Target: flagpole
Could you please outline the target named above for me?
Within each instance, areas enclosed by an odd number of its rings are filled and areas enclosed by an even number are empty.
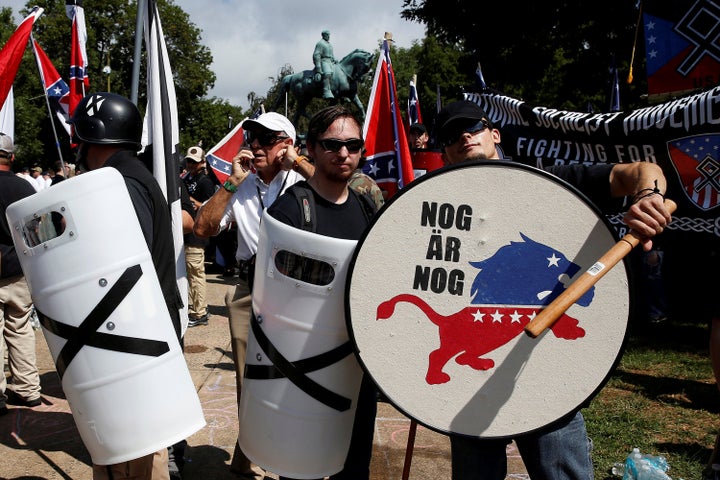
[[[142,14],[145,10],[145,4],[146,0],[138,0],[137,4],[136,27],[136,32],[134,50],[134,54],[132,74],[131,93],[131,101],[137,105],[138,99],[138,91],[140,71],[141,53],[143,38],[143,18]]]
[[[400,173],[398,183],[399,188],[404,186],[402,171],[402,160],[399,143],[397,140],[399,137],[399,128],[396,115],[397,103],[396,93],[393,87],[395,86],[394,75],[389,57],[390,43],[393,41],[391,32],[385,32],[384,40],[384,53],[386,56],[387,66],[388,64],[387,72],[390,100],[392,123],[395,141],[394,149],[399,171]]]
[[[49,100],[47,92],[44,85],[42,68],[37,54],[35,54],[36,64],[38,68],[39,73],[46,103],[54,137],[56,146],[61,164],[62,171],[65,172],[65,165],[62,153],[61,151],[59,139],[54,121],[52,109]],[[35,50],[34,37],[31,33],[30,40],[33,45],[33,50]]]
[[[636,24],[635,32],[632,49],[628,75],[627,80],[627,84],[632,84],[633,80],[633,67],[635,55],[638,36],[639,29],[642,22],[643,15],[642,8],[642,0],[639,4],[638,20]]]
[[[440,86],[439,84],[436,84],[436,113],[440,112],[442,108],[442,104]]]

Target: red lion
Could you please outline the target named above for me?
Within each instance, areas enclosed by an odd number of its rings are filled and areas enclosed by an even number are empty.
[[[401,294],[379,305],[377,312],[377,320],[387,319],[393,315],[396,305],[401,302],[408,302],[420,308],[430,321],[439,327],[440,347],[429,354],[429,362],[426,380],[428,384],[440,384],[448,382],[451,377],[442,370],[449,360],[457,355],[456,363],[468,366],[476,370],[487,370],[493,368],[495,364],[494,360],[482,357],[507,343],[522,332],[525,326],[542,309],[536,308],[507,308],[496,306],[474,306],[468,307],[448,316],[438,314],[423,300],[414,295]],[[585,331],[578,326],[579,321],[565,314],[550,328],[557,338],[572,340],[585,336]]]

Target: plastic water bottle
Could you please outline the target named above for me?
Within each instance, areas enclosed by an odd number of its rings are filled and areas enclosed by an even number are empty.
[[[611,472],[614,476],[619,477],[624,477],[625,469],[625,463],[621,463],[617,462],[619,463],[615,463],[611,469]]]
[[[626,459],[625,467],[625,472],[622,480],[637,480],[639,477],[639,470],[642,458],[639,448],[633,448],[633,449]]]
[[[648,454],[643,454],[643,458],[655,468],[663,472],[667,472],[670,468],[666,457],[662,456],[656,456]]]
[[[670,469],[666,458],[662,456],[657,456],[646,454],[642,454],[638,448],[634,448],[628,456],[624,464],[620,463],[614,464],[611,471],[616,476],[621,477],[625,480],[673,480],[665,473]]]

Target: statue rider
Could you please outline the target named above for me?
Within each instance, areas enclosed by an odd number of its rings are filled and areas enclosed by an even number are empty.
[[[322,98],[327,99],[334,98],[331,88],[330,82],[333,72],[333,65],[336,61],[333,55],[333,48],[329,41],[330,33],[327,29],[321,32],[322,39],[317,42],[313,55],[314,69],[315,74],[314,78],[316,82],[323,81],[323,93]]]

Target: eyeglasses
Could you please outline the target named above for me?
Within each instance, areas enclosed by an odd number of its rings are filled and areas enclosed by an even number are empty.
[[[346,147],[349,153],[354,154],[360,152],[364,146],[364,141],[360,139],[338,140],[336,139],[318,139],[318,143],[324,150],[336,153],[340,151],[343,146]]]
[[[246,144],[251,145],[256,139],[262,147],[266,147],[271,146],[280,141],[289,138],[288,136],[283,136],[271,131],[254,131],[248,130],[244,132]]]
[[[471,135],[474,135],[492,127],[488,121],[483,119],[473,125],[461,128],[457,128],[445,134],[441,140],[441,147],[447,147],[457,142],[465,132]]]

